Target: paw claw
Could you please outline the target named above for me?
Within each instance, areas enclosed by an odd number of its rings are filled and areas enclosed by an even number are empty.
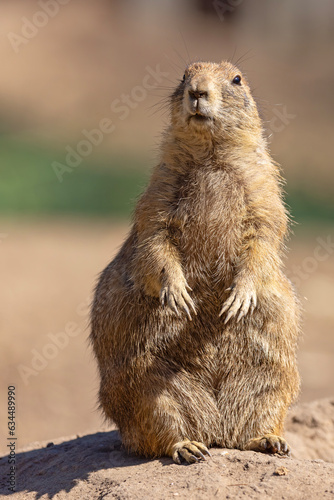
[[[181,465],[181,461],[179,456],[178,451],[176,451],[174,452],[172,457],[174,462],[180,465]]]
[[[206,461],[204,454],[211,456],[206,446],[202,443],[197,442],[193,441],[185,441],[177,443],[174,447],[174,451],[172,455],[174,461],[179,464],[181,463],[181,456],[186,462],[190,463],[194,463],[198,462],[202,460]]]
[[[166,290],[164,289],[162,289],[160,293],[160,301],[162,306],[164,306],[166,301]]]
[[[239,322],[245,314],[244,313],[242,310],[238,316],[237,321],[238,322]]]
[[[184,281],[181,280],[181,284],[177,283],[171,285],[167,284],[162,289],[160,293],[160,302],[163,307],[167,303],[169,307],[173,312],[179,316],[181,316],[180,312],[178,308],[181,308],[185,312],[187,316],[190,321],[192,320],[190,309],[192,310],[195,315],[197,314],[194,303],[192,299],[188,293],[187,288],[191,290],[184,279]]]
[[[283,455],[290,455],[290,448],[288,444],[284,438],[272,434],[268,434],[260,438],[256,438],[251,440],[245,445],[245,449],[248,450],[263,452],[268,453],[273,453],[271,454],[277,453]]]
[[[230,311],[226,317],[226,320],[225,318],[224,324],[226,324],[233,315],[233,311]]]
[[[251,313],[256,306],[256,294],[254,289],[242,288],[237,285],[233,285],[225,291],[232,291],[231,295],[227,299],[224,303],[219,315],[220,316],[227,312],[227,315],[225,319],[224,324],[226,324],[230,319],[238,314],[237,319],[237,323],[245,316],[249,313]]]

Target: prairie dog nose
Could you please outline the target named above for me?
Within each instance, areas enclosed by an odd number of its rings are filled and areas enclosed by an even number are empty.
[[[205,98],[209,97],[208,96],[208,92],[203,90],[197,90],[189,89],[188,94],[189,92],[190,97],[194,99]]]

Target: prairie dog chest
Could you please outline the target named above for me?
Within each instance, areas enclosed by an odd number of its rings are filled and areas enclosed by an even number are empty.
[[[179,249],[185,273],[191,276],[206,276],[211,281],[210,277],[216,275],[218,269],[222,266],[228,270],[236,257],[240,242],[241,226],[245,211],[244,191],[232,174],[221,169],[211,170],[202,170],[196,171],[189,174],[180,181],[170,227],[170,231],[174,243]]]
[[[243,187],[234,175],[227,169],[197,169],[178,179],[178,187],[175,197],[175,205],[171,221],[171,229],[177,234],[181,245],[193,245],[197,243],[205,247],[214,246],[229,239],[234,240],[238,233],[246,210],[244,192]]]

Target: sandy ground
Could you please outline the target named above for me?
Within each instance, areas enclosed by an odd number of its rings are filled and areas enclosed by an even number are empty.
[[[107,429],[96,407],[98,380],[95,362],[88,344],[88,306],[98,274],[115,254],[128,229],[126,225],[116,224],[112,221],[67,220],[42,222],[24,221],[19,222],[0,220],[1,244],[0,273],[3,285],[0,289],[2,346],[0,354],[0,373],[2,382],[0,390],[1,450],[4,451],[7,434],[7,387],[13,384],[16,388],[16,414],[18,446],[68,435],[91,432],[97,429]],[[304,308],[304,336],[300,343],[299,362],[302,379],[301,403],[333,395],[334,379],[334,310],[332,306],[334,293],[334,252],[316,252],[318,245],[317,238],[324,240],[331,234],[328,228],[317,228],[314,232],[302,238],[293,238],[289,245],[292,249],[287,260],[290,276],[297,281]],[[304,279],[297,278],[301,271]],[[315,255],[321,256],[323,260],[317,260]]]
[[[273,499],[296,500],[331,499],[334,494],[334,464],[323,460],[334,460],[334,398],[303,405],[294,409],[288,421],[289,439],[295,443],[292,457],[271,456],[258,453],[232,450],[212,449],[212,457],[206,461],[188,466],[176,465],[168,458],[149,460],[129,454],[123,449],[116,431],[104,432],[58,440],[54,443],[39,443],[16,455],[18,467],[16,491],[11,497],[18,500],[27,499],[103,499],[134,500],[151,498],[164,500],[170,498],[191,499]],[[8,463],[6,457],[0,460],[0,483],[3,499],[8,495],[7,484]]]

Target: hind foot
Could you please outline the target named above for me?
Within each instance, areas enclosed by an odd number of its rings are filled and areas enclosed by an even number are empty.
[[[269,434],[261,437],[252,439],[245,444],[244,450],[259,451],[257,452],[270,453],[272,454],[277,453],[283,455],[290,455],[290,448],[287,442],[281,437],[273,434]]]
[[[187,463],[195,463],[201,460],[206,460],[205,454],[211,457],[210,452],[204,444],[199,442],[194,441],[190,441],[186,441],[178,442],[173,446],[172,451],[172,458],[177,464],[181,464],[182,457]]]

